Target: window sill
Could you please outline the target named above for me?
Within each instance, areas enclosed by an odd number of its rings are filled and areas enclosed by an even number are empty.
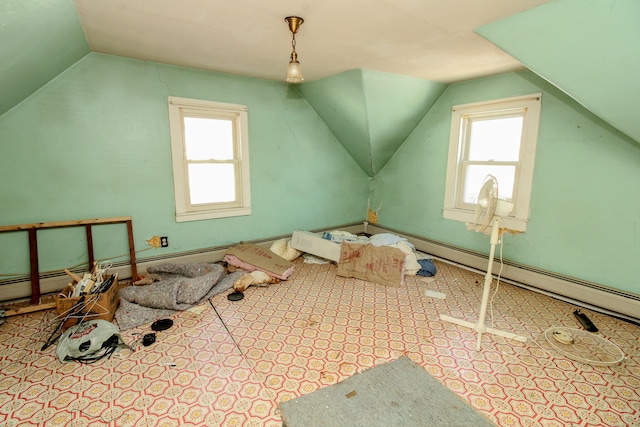
[[[241,207],[243,208],[224,209],[213,211],[204,211],[184,212],[176,213],[176,222],[184,222],[231,217],[251,215],[252,212],[251,207]]]
[[[450,219],[466,223],[473,223],[475,220],[475,211],[466,210],[449,208],[443,208],[443,217],[446,219]],[[528,221],[526,218],[506,217],[501,217],[501,228],[503,228],[517,232],[525,232]]]

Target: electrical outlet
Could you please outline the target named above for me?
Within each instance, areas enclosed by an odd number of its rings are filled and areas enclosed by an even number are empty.
[[[161,247],[168,247],[169,245],[168,241],[168,237],[166,236],[161,236],[160,239]]]

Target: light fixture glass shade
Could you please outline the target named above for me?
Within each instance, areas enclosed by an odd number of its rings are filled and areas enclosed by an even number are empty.
[[[287,73],[285,81],[288,83],[299,83],[304,80],[302,74],[300,63],[296,60],[291,60],[288,65],[287,69]]]

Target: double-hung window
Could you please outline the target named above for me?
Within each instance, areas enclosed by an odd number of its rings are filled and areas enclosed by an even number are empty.
[[[169,97],[168,102],[176,213],[177,222],[246,215],[251,214],[247,110],[247,106],[184,98]]]
[[[474,222],[477,196],[485,178],[489,173],[497,178],[499,190],[498,197],[514,202],[514,210],[503,221],[503,227],[518,231],[525,231],[529,215],[529,205],[531,190],[540,112],[541,93],[527,96],[454,106],[452,110],[451,131],[443,216],[447,218],[467,222]]]

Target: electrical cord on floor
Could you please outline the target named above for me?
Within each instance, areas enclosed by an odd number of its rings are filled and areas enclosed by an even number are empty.
[[[496,278],[496,287],[490,299],[489,304],[491,322],[491,326],[493,329],[494,324],[493,301],[499,289],[502,272],[504,267],[503,254],[503,240],[504,234],[500,235],[499,246],[500,244],[499,252],[500,268]],[[500,352],[504,356],[513,358],[517,361],[531,367],[540,367],[529,363],[527,363],[519,359],[516,354],[512,354],[506,353],[504,350]],[[541,343],[536,339],[530,339],[534,344],[542,350],[550,357],[552,357],[550,351],[543,347]],[[550,367],[550,361],[549,364],[539,366]],[[507,339],[504,337],[504,343],[507,344]],[[546,337],[547,331],[542,335]],[[583,362],[585,360],[579,360]]]
[[[229,336],[232,340],[236,348],[239,352],[247,365],[256,376],[262,378],[262,375],[258,375],[258,374],[252,367],[252,366],[242,350],[229,329],[221,316],[214,305],[211,299],[208,299],[209,302],[220,321],[227,332]],[[276,400],[276,395],[268,391],[268,394],[270,394],[271,400],[274,404],[276,408],[279,408],[279,404]]]
[[[243,351],[242,350],[229,329],[219,313],[211,300],[212,299],[208,299],[209,302],[217,316],[221,322],[226,331],[232,340],[235,346],[249,367],[251,366]]]

